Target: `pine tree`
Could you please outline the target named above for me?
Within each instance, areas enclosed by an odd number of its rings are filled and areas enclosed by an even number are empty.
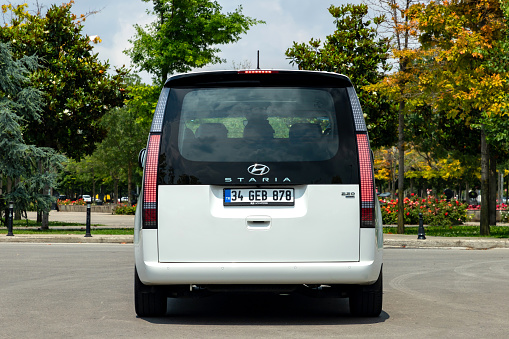
[[[59,168],[64,157],[55,153],[52,149],[38,147],[26,144],[23,137],[26,122],[38,119],[41,105],[41,92],[31,86],[27,76],[38,67],[37,58],[33,56],[25,56],[14,61],[9,44],[0,43],[0,184],[2,211],[8,202],[13,201],[15,205],[15,209],[19,211],[26,211],[30,203],[35,203],[38,210],[47,212],[50,208],[51,197],[43,192],[43,188],[53,187],[55,183],[55,173],[48,171],[42,173],[37,169],[44,164],[53,169]]]

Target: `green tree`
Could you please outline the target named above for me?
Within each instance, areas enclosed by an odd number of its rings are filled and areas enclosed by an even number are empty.
[[[409,14],[416,23],[423,49],[416,54],[428,59],[432,66],[423,70],[418,79],[424,98],[434,98],[427,102],[437,112],[443,113],[450,119],[461,119],[469,128],[478,128],[480,132],[482,208],[481,213],[481,234],[490,235],[490,209],[495,208],[494,193],[494,175],[489,172],[496,172],[497,157],[508,151],[502,149],[500,143],[492,143],[507,134],[500,131],[499,126],[504,126],[508,107],[509,75],[508,21],[499,0],[483,0],[477,1],[454,0],[442,3],[434,3],[413,7]]]
[[[397,141],[398,157],[398,176],[397,183],[399,200],[398,205],[398,225],[397,232],[400,234],[404,233],[404,204],[403,200],[405,185],[405,156],[406,150],[405,127],[406,116],[412,109],[418,105],[415,99],[418,95],[415,84],[411,81],[416,77],[416,73],[419,69],[418,65],[425,61],[412,59],[412,51],[419,46],[415,39],[413,23],[409,20],[408,11],[411,6],[422,1],[416,0],[366,0],[374,10],[382,13],[386,19],[382,24],[382,28],[386,33],[391,35],[391,53],[390,57],[397,63],[397,68],[395,72],[389,74],[380,82],[374,85],[367,85],[364,90],[373,91],[387,96],[398,105]]]
[[[93,44],[101,41],[98,37],[92,38],[81,33],[86,15],[76,16],[71,11],[73,0],[60,6],[52,5],[43,17],[41,13],[29,14],[26,4],[17,6],[3,5],[4,18],[11,17],[0,31],[0,41],[10,42],[15,58],[36,54],[39,58],[41,67],[35,70],[30,77],[32,83],[43,92],[42,112],[39,120],[30,121],[25,131],[25,136],[29,142],[39,146],[50,147],[72,158],[78,159],[94,150],[95,143],[104,137],[106,131],[97,123],[106,111],[123,104],[125,85],[123,81],[125,70],[117,70],[113,76],[108,74],[109,65],[98,60],[98,55],[93,53]]]
[[[23,137],[23,132],[28,121],[40,119],[41,103],[41,92],[32,87],[28,77],[37,67],[37,58],[24,56],[15,61],[8,45],[0,42],[0,190],[5,190],[0,201],[4,209],[7,202],[14,201],[17,211],[26,211],[30,203],[35,202],[37,209],[43,211],[50,211],[51,196],[40,193],[44,187],[54,187],[56,176],[55,171],[40,172],[38,167],[42,162],[47,168],[56,169],[65,158],[55,153],[52,149],[27,145]]]
[[[99,181],[104,184],[112,184],[116,202],[119,197],[119,184],[123,182],[127,183],[129,202],[133,202],[133,186],[136,170],[141,175],[137,165],[139,151],[145,147],[153,113],[158,100],[160,90],[159,86],[151,86],[141,83],[141,78],[132,75],[128,80],[128,99],[123,107],[113,109],[106,113],[101,120],[100,125],[107,131],[107,135],[102,141],[97,143],[97,147],[93,154],[80,161],[77,165],[77,170],[80,174],[80,180],[85,180],[92,183],[93,194],[95,194],[95,182]]]
[[[66,165],[66,172],[60,177],[59,186],[69,190],[85,188],[87,192],[91,192],[95,196],[97,189],[97,184],[101,184],[101,188],[110,187],[110,191],[116,200],[119,196],[119,186],[125,184],[128,190],[129,202],[133,201],[132,193],[135,180],[141,178],[142,173],[136,164],[139,151],[146,146],[147,136],[151,123],[154,110],[160,94],[160,87],[143,84],[138,76],[128,76],[127,97],[125,106],[113,109],[106,113],[99,123],[107,132],[106,137],[96,144],[97,148],[92,155],[87,156],[78,162],[69,161]]]
[[[136,122],[144,126],[148,129],[150,127],[155,109],[157,105],[158,99],[161,92],[161,87],[156,85],[150,85],[144,84],[138,79],[131,82],[127,88],[128,94],[125,104],[129,107],[130,110],[137,112],[136,118]]]
[[[97,148],[93,155],[102,165],[98,170],[104,175],[108,175],[114,180],[115,202],[119,198],[118,191],[118,185],[120,178],[126,178],[128,191],[129,203],[132,202],[133,179],[134,171],[138,168],[137,163],[139,151],[146,145],[147,137],[149,130],[148,126],[136,121],[138,112],[128,106],[121,107],[110,110],[101,120],[101,124],[107,129],[108,133],[102,142],[98,144]]]
[[[165,82],[169,74],[176,72],[187,72],[194,68],[199,68],[209,64],[225,62],[216,55],[220,52],[218,45],[232,43],[240,40],[240,35],[246,33],[251,26],[262,22],[243,15],[241,5],[234,12],[225,14],[221,13],[222,8],[217,1],[205,0],[153,0],[153,11],[148,12],[156,17],[155,21],[144,28],[135,24],[136,34],[131,41],[133,47],[123,52],[131,57],[133,63],[143,70],[154,75],[154,80],[161,85]],[[147,3],[151,0],[141,0]]]
[[[357,5],[348,4],[337,7],[331,5],[328,10],[335,20],[336,28],[335,32],[327,37],[323,45],[320,39],[311,39],[308,44],[294,42],[292,47],[286,50],[286,55],[292,64],[296,64],[300,69],[326,71],[340,73],[349,77],[357,89],[359,98],[365,114],[368,127],[377,127],[370,130],[370,142],[375,147],[394,144],[395,138],[394,131],[397,125],[397,117],[395,113],[395,108],[386,97],[363,90],[364,86],[379,82],[390,69],[388,62],[389,42],[388,38],[381,38],[378,33],[378,27],[383,21],[384,17],[376,17],[371,20],[367,20],[368,8],[365,4]]]

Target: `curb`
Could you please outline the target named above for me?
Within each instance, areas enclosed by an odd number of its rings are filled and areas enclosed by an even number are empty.
[[[77,234],[61,235],[30,235],[22,234],[16,235],[12,236],[0,236],[0,242],[23,243],[113,243],[124,244],[133,243],[133,236],[131,235],[120,236],[116,235],[92,235],[92,237],[84,237],[84,235]]]
[[[429,236],[424,240],[419,240],[413,235],[384,235],[384,248],[460,248],[475,249],[479,250],[497,248],[509,248],[509,239],[481,238],[463,238],[435,237]],[[9,237],[0,234],[0,243],[4,242],[19,243],[105,243],[132,244],[134,236],[130,235],[92,235],[92,237],[85,237],[79,234],[59,235],[28,235],[21,234]]]
[[[414,236],[398,235],[400,236],[390,236],[384,235],[384,247],[393,248],[463,248],[480,250],[498,248],[509,248],[509,239],[485,238],[465,238],[443,237],[437,237],[427,236],[425,240],[419,240]]]

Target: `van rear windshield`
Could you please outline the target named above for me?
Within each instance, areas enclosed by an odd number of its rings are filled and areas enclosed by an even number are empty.
[[[170,87],[163,120],[158,169],[158,184],[246,185],[262,180],[249,174],[247,169],[254,164],[263,164],[270,167],[270,173],[263,176],[263,183],[271,185],[300,184],[358,184],[359,176],[357,148],[352,110],[346,87],[316,87],[316,81],[309,86],[295,85],[285,79],[286,85],[249,84],[225,83],[201,86],[197,83]],[[306,77],[296,78],[302,84]]]
[[[185,159],[193,161],[226,162],[265,162],[269,161],[284,162],[307,161],[321,161],[330,159],[338,152],[338,139],[336,115],[333,97],[329,90],[309,88],[269,88],[254,87],[250,88],[213,88],[195,89],[186,93],[183,98],[180,119],[178,146],[179,152]]]

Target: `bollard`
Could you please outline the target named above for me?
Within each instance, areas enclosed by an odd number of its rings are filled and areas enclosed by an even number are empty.
[[[91,233],[90,226],[90,220],[91,208],[91,204],[89,203],[87,203],[86,220],[86,233],[85,237],[92,237],[90,231]]]
[[[10,200],[9,205],[7,219],[7,223],[8,231],[7,236],[14,236],[13,231],[13,217],[14,203],[11,201]]]
[[[419,213],[419,219],[418,236],[417,240],[424,240],[426,239],[425,234],[425,232],[423,224],[423,214],[421,213]]]

